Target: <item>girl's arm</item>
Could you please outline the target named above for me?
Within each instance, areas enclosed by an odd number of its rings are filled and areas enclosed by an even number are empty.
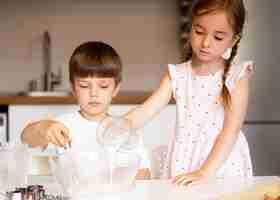
[[[207,159],[201,168],[202,171],[206,172],[206,174],[212,174],[216,172],[219,168],[226,160],[231,152],[235,143],[246,116],[248,103],[249,93],[249,77],[245,76],[245,77],[238,81],[235,87],[237,87],[232,91],[231,100],[231,105],[229,109],[225,109],[225,114],[223,126],[221,133],[217,137],[213,147]]]
[[[216,173],[216,172],[222,165],[226,160],[231,152],[234,146],[241,128],[245,119],[247,109],[249,93],[249,78],[250,77],[246,76],[238,81],[234,89],[231,94],[231,104],[229,109],[225,109],[225,115],[224,120],[223,127],[220,133],[217,137],[215,141],[214,145],[206,160],[199,170],[195,171],[191,173],[181,174],[175,177],[174,182],[180,185],[184,185],[189,183],[198,181],[204,178],[206,178]]]
[[[142,105],[138,106],[130,111],[126,114],[125,113],[125,118],[127,118],[131,121],[133,129],[134,128],[138,128],[143,126],[146,122],[150,120],[166,106],[169,102],[171,98],[172,92],[172,87],[170,82],[170,78],[168,74],[169,73],[166,73],[161,80],[160,86]]]

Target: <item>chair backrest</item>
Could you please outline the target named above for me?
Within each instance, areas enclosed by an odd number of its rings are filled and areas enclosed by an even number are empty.
[[[161,145],[154,148],[151,153],[151,175],[153,179],[160,179],[163,177],[164,167],[165,162],[167,157],[168,150],[168,146],[166,145]]]

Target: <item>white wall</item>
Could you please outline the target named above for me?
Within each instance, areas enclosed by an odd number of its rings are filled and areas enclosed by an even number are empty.
[[[7,92],[20,91],[26,89],[28,80],[39,77],[42,72],[42,60],[41,43],[43,31],[48,30],[50,33],[53,45],[52,50],[52,63],[53,71],[57,71],[57,67],[63,67],[64,75],[64,80],[62,88],[68,88],[67,65],[68,60],[74,48],[82,42],[89,40],[102,40],[112,45],[120,54],[123,60],[124,66],[124,75],[123,90],[149,91],[158,85],[160,75],[164,70],[165,63],[171,63],[178,62],[180,56],[178,42],[178,18],[176,1],[172,0],[144,0],[140,1],[132,0],[82,0],[78,1],[70,0],[50,0],[46,1],[40,0],[30,0],[24,1],[18,0],[0,1],[0,38],[1,42],[0,59],[0,92]],[[138,76],[145,77],[145,81]]]

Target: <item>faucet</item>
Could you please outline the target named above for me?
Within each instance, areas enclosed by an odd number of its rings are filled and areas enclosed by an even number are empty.
[[[60,67],[57,74],[56,74],[53,72],[45,72],[43,75],[43,90],[46,91],[52,91],[54,90],[54,86],[57,85],[61,84],[62,75],[62,71]]]
[[[62,77],[62,71],[60,67],[57,74],[56,74],[51,71],[51,42],[50,35],[48,31],[45,31],[43,34],[43,65],[44,69],[43,76],[43,90],[46,91],[53,91],[54,89],[54,85],[57,85],[61,83]]]

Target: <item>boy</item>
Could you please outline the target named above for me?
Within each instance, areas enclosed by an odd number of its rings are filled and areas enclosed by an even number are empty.
[[[93,41],[84,43],[77,47],[70,58],[69,65],[70,80],[72,88],[72,92],[78,103],[80,109],[76,112],[63,114],[54,120],[43,120],[32,123],[25,127],[21,136],[22,141],[28,144],[32,147],[38,147],[47,148],[49,144],[57,145],[59,150],[67,144],[77,145],[84,148],[89,147],[97,151],[101,148],[96,140],[97,124],[108,115],[108,111],[112,98],[116,96],[120,87],[122,66],[120,57],[112,47],[102,42]],[[143,148],[139,148],[139,151],[142,157],[140,167],[136,176],[137,179],[150,179],[150,163]]]

